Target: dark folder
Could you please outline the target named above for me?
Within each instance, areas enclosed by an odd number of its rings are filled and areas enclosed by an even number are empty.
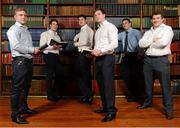
[[[64,43],[60,42],[62,43],[56,41],[52,39],[51,38],[50,44],[51,46],[55,44],[56,45],[62,45],[63,46],[67,44],[68,43]]]

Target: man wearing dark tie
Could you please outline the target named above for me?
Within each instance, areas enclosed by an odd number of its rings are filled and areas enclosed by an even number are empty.
[[[140,71],[140,63],[138,59],[138,44],[139,40],[141,37],[141,32],[138,30],[132,28],[130,19],[126,18],[125,17],[122,21],[122,26],[124,29],[124,31],[120,33],[119,33],[118,37],[121,44],[119,44],[119,46],[123,46],[124,58],[123,56],[122,67],[122,76],[126,83],[128,91],[126,96],[127,100],[127,102],[131,102],[136,101],[143,92],[142,85],[140,81],[143,81],[142,76],[140,80],[140,75],[142,74]]]

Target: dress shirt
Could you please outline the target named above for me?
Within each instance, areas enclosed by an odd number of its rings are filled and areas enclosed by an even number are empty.
[[[114,49],[118,46],[118,29],[111,23],[105,20],[101,25],[100,23],[100,27],[97,30],[95,34],[95,49],[97,49],[101,50],[102,54],[111,53],[115,50]]]
[[[21,24],[18,22],[15,23],[15,24],[11,26],[7,32],[7,34],[10,45],[12,56],[13,57],[22,56],[26,58],[31,59],[32,57],[32,55],[31,55],[34,51],[34,49],[31,35],[29,31],[28,30],[27,26],[25,26]]]
[[[48,44],[48,46],[43,52],[44,54],[48,54],[50,51],[50,53],[59,54],[59,49],[53,49],[53,46],[50,46],[49,44],[51,40],[52,39],[58,42],[61,42],[61,40],[58,34],[56,33],[58,32],[55,32],[50,29],[50,30],[47,31],[42,33],[40,39],[40,46],[42,46],[46,44]]]
[[[138,43],[140,39],[142,36],[141,32],[138,30],[131,28],[130,28],[127,30],[128,34],[128,39],[127,52],[137,52],[138,48]],[[125,41],[126,35],[126,31],[124,31],[118,34],[119,46],[122,46],[121,50],[120,49],[120,48],[117,50],[122,51],[123,50],[124,52],[125,46]]]
[[[151,29],[146,32],[145,33],[142,38],[139,42],[139,46],[142,48],[147,48],[146,52],[145,54],[149,56],[161,56],[171,54],[170,45],[174,34],[172,28],[170,26],[163,24],[162,24],[157,28],[155,29],[154,30],[152,26]]]
[[[82,25],[80,32],[75,36],[74,41],[78,41],[75,43],[75,47],[76,45],[78,47],[78,51],[82,51],[81,52],[85,49],[91,50],[90,49],[92,48],[93,40],[93,31],[87,24],[83,26]]]

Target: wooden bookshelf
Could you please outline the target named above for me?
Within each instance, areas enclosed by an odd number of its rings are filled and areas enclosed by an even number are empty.
[[[4,10],[9,10],[15,6],[29,7],[28,12],[30,11],[29,16],[29,29],[32,34],[35,46],[39,45],[40,34],[48,29],[49,29],[49,19],[56,18],[59,22],[59,32],[62,39],[68,42],[72,42],[74,36],[78,33],[80,28],[78,22],[78,14],[85,14],[88,19],[88,24],[95,30],[95,22],[93,18],[93,11],[97,8],[104,8],[107,13],[107,20],[116,25],[117,28],[121,31],[122,29],[120,24],[121,24],[122,19],[126,17],[131,18],[133,27],[138,29],[143,32],[150,28],[151,24],[150,19],[151,14],[155,11],[162,10],[166,10],[165,16],[167,24],[173,27],[175,35],[173,40],[172,49],[172,54],[170,57],[171,63],[171,69],[172,87],[177,95],[178,89],[177,85],[179,81],[180,71],[180,4],[179,0],[62,0],[59,2],[61,0],[24,0],[24,2],[13,2],[16,0],[0,0],[0,42],[1,40],[0,49],[0,73],[0,95],[9,95],[10,91],[11,79],[11,59],[4,59],[5,57],[9,58],[10,51],[7,42],[6,31],[14,22],[12,10],[5,13]],[[76,58],[76,54],[72,53],[60,53],[60,60],[63,62],[65,70],[65,77],[66,85],[62,86],[61,93],[67,95],[79,95],[80,93],[77,86],[72,77],[73,64]],[[43,70],[44,64],[42,55],[37,55],[33,60],[34,68],[34,72],[31,89],[30,91],[30,95],[46,95],[45,87],[44,83],[45,78],[44,69]],[[124,82],[122,79],[120,69],[121,71],[121,65],[116,63],[115,68],[115,81],[116,95],[124,95],[127,90]],[[156,81],[154,86],[155,94],[161,93],[160,88],[158,81]],[[94,66],[94,58],[92,61],[92,78],[95,80],[93,72],[95,72]],[[94,86],[96,82],[93,80]],[[180,88],[179,93],[180,95]]]

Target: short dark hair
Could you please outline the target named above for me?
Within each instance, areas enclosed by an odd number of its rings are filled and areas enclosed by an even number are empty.
[[[88,18],[84,15],[79,15],[78,18],[82,17],[86,20]]]
[[[14,10],[14,14],[16,14],[16,12],[23,11],[27,13],[27,10],[24,8],[17,8]]]
[[[124,18],[123,17],[122,22],[125,21],[129,21],[127,22],[131,23],[131,20],[128,18]]]
[[[151,19],[152,19],[154,15],[161,15],[161,18],[165,18],[164,17],[162,12],[154,12],[151,17]]]
[[[49,22],[49,24],[52,24],[52,22],[56,22],[58,25],[58,20],[56,19],[51,19]]]
[[[100,8],[96,8],[94,12],[99,11],[103,12],[102,13],[102,14],[106,14],[106,11],[104,9]]]

